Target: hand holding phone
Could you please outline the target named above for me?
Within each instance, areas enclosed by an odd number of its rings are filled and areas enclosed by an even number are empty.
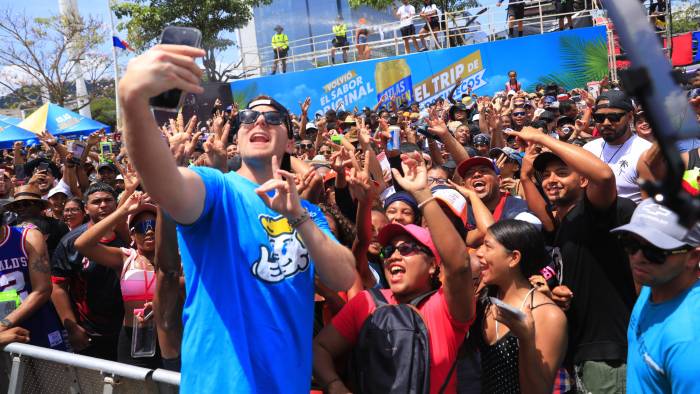
[[[202,36],[201,32],[195,28],[175,26],[167,26],[163,31],[159,43],[163,44],[183,45],[200,48]],[[150,105],[155,109],[171,112],[177,112],[182,105],[184,98],[180,89],[172,89],[150,99]]]
[[[495,297],[489,297],[492,304],[501,309],[503,309],[517,316],[518,320],[525,321],[526,317],[525,313],[518,309],[510,305]]]

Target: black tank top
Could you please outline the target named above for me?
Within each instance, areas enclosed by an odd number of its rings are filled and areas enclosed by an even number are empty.
[[[698,149],[693,148],[688,152],[689,154],[687,169],[690,170],[696,168],[700,168],[700,156],[698,153]]]
[[[519,346],[517,338],[509,332],[491,345],[486,344],[483,339],[480,347],[482,371],[482,393],[492,393],[496,394],[505,393],[520,393],[519,384],[519,363],[518,365]]]

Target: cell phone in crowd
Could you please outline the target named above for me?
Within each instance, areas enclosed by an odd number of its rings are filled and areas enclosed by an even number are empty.
[[[163,30],[159,43],[164,44],[184,45],[199,48],[201,47],[202,34],[198,29],[189,27],[169,26]],[[183,103],[184,97],[180,89],[172,89],[157,96],[150,99],[150,104],[154,109],[172,112],[177,112]]]
[[[524,320],[526,319],[526,315],[520,310],[510,305],[495,297],[489,297],[490,300],[492,304],[501,309],[507,310],[508,311],[516,315],[520,320]]]
[[[100,151],[103,156],[106,155],[113,154],[112,143],[108,142],[101,142],[100,145]]]
[[[82,157],[85,150],[86,146],[84,142],[77,141],[73,141],[70,146],[69,149],[71,153],[72,153],[74,158],[78,158],[78,159]]]

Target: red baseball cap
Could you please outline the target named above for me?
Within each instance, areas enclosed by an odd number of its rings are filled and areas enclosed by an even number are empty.
[[[472,167],[481,165],[486,166],[492,168],[494,172],[498,175],[499,171],[495,164],[493,160],[489,158],[480,156],[475,156],[477,157],[472,157],[465,160],[460,163],[457,168],[457,171],[462,178],[464,178],[464,175],[468,169]]]

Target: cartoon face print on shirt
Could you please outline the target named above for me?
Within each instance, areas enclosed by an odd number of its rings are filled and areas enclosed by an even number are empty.
[[[296,232],[292,229],[287,220],[284,216],[273,217],[265,215],[260,215],[259,220],[268,237],[268,244],[260,245],[260,257],[251,267],[252,274],[257,278],[267,283],[277,283],[300,272],[307,270],[309,266],[308,250]]]

